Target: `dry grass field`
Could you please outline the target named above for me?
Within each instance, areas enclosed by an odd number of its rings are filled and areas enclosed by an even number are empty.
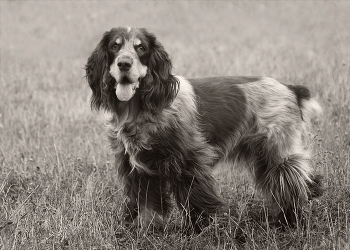
[[[215,2],[125,1],[0,1],[0,26],[1,71],[0,80],[0,249],[255,249],[350,249],[350,11],[350,2],[318,1]],[[181,233],[179,213],[174,209],[163,229],[143,228],[125,228],[121,221],[122,194],[113,164],[113,158],[104,133],[103,115],[90,110],[89,100],[91,92],[84,78],[84,64],[105,30],[124,25],[144,27],[156,34],[173,59],[174,73],[188,77],[198,77],[212,75],[266,75],[291,84],[301,84],[309,87],[324,109],[324,114],[315,125],[313,164],[317,172],[324,175],[325,195],[309,203],[310,214],[305,225],[283,230],[270,226],[265,218],[268,208],[245,175],[234,172],[221,178],[222,194],[232,208],[231,213],[221,218],[215,218],[214,222],[200,234],[187,236]]]

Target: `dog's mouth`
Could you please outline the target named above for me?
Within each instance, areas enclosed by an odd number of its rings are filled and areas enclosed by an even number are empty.
[[[120,82],[122,84],[129,84],[133,82],[126,76],[125,76],[123,77],[122,78]]]
[[[123,76],[120,81],[117,81],[115,86],[117,99],[118,98],[121,101],[128,101],[133,97],[136,92],[136,90],[139,86],[140,82],[138,78],[135,82],[126,76]]]

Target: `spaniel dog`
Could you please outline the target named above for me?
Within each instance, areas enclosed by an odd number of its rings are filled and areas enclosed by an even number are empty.
[[[216,182],[212,175],[213,168],[220,162],[245,166],[253,176],[256,186],[277,208],[277,219],[286,223],[295,223],[305,210],[308,200],[321,194],[320,176],[314,174],[310,166],[310,157],[307,140],[310,136],[308,129],[311,118],[322,112],[319,104],[310,96],[310,92],[306,87],[297,85],[286,85],[268,77],[249,77],[241,76],[186,79],[172,74],[172,64],[166,51],[153,34],[142,28],[118,27],[106,32],[89,58],[85,67],[87,80],[92,90],[91,106],[95,109],[107,111],[111,116],[108,122],[108,136],[115,155],[115,162],[119,175],[123,181],[126,197],[124,214],[126,222],[131,222],[139,215],[147,220],[152,215],[157,215],[159,219],[169,213],[172,198],[183,213],[186,228],[199,225],[218,212],[223,212],[226,206],[216,189]]]

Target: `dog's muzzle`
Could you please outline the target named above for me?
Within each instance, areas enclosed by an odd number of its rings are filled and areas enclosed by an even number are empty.
[[[123,58],[119,58],[118,61],[117,65],[120,71],[125,72],[129,71],[131,68],[133,64],[133,59],[129,57],[121,57]]]

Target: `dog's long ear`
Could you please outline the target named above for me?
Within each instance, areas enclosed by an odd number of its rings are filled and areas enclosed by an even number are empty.
[[[147,33],[147,36],[150,42],[150,56],[148,62],[148,73],[143,79],[144,88],[143,89],[143,107],[146,109],[156,113],[160,112],[164,108],[169,106],[176,96],[178,91],[179,86],[179,82],[177,78],[172,75],[172,64],[170,59],[167,53],[162,45],[158,42],[153,34]]]
[[[102,39],[97,46],[88,59],[86,66],[85,64],[86,76],[87,80],[92,90],[91,104],[91,108],[98,110],[101,108],[107,108],[106,90],[107,86],[107,82],[110,77],[108,73],[109,71],[108,59],[107,48],[109,36],[109,32],[105,32]]]

